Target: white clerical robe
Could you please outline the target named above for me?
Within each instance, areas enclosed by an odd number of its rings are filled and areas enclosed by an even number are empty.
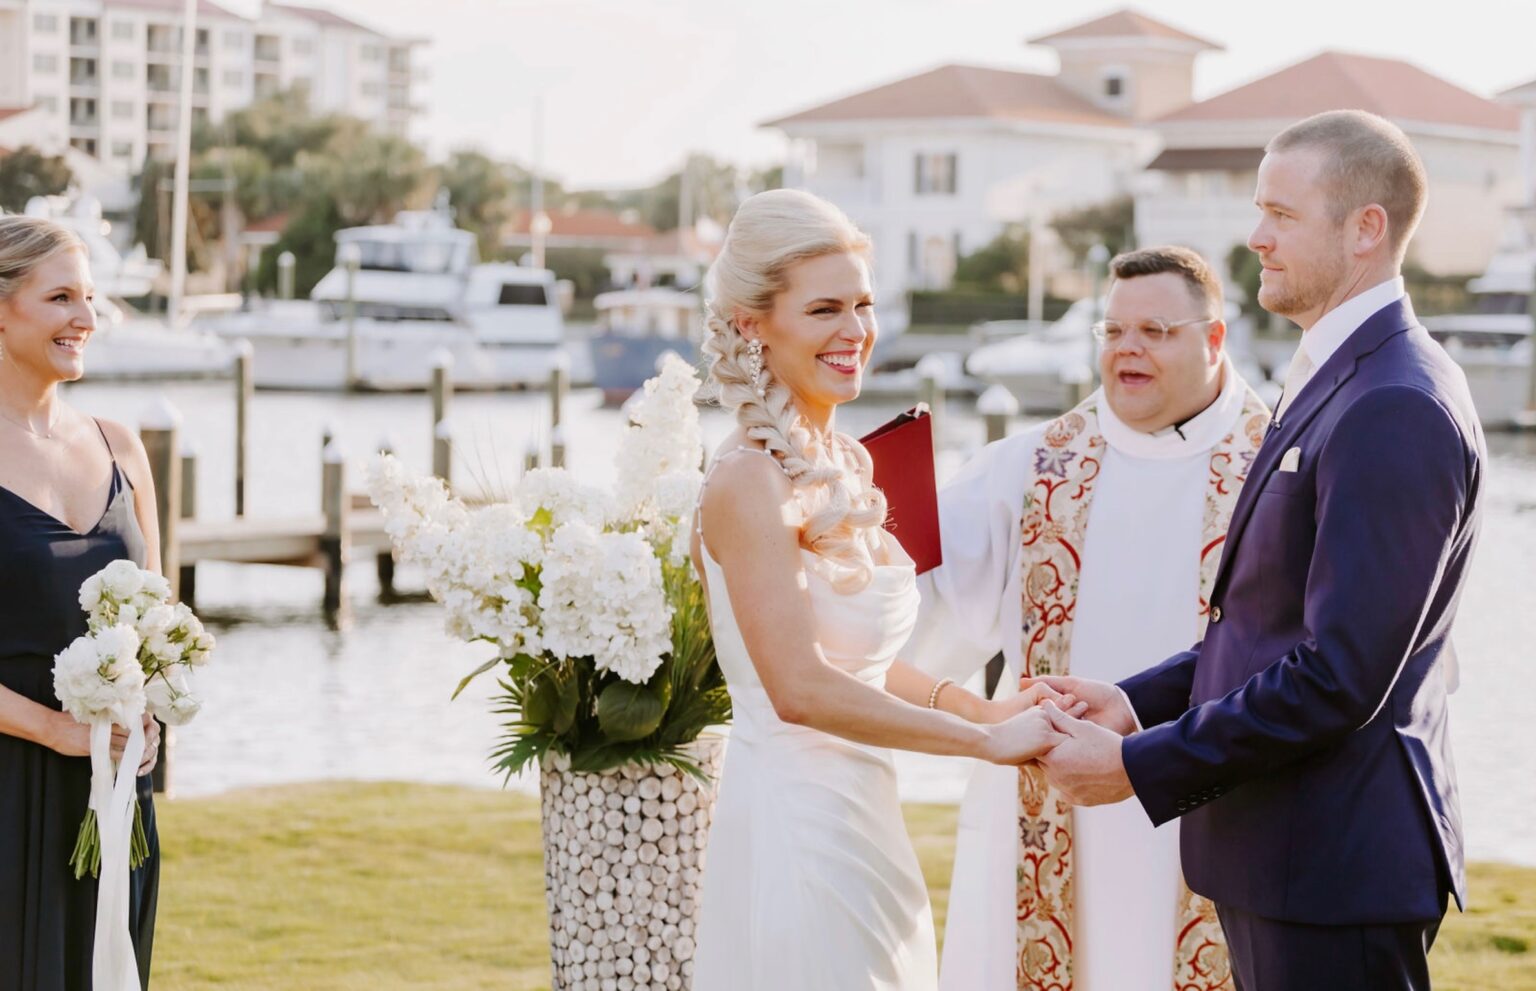
[[[1102,471],[1093,491],[1071,645],[1070,671],[1076,676],[1113,683],[1190,647],[1197,637],[1199,556],[1211,450],[1239,425],[1246,387],[1229,363],[1218,401],[1181,427],[1145,435],[1118,421],[1107,402],[1098,403],[1101,430],[1107,443]],[[1045,427],[1041,425],[985,447],[944,489],[939,500],[944,564],[919,579],[923,602],[916,631],[903,656],[931,674],[965,680],[1001,649],[1008,667],[996,696],[1016,695],[1021,664],[1020,516]],[[1136,802],[1076,810],[1077,877],[1074,945],[1075,991],[1116,991],[1167,986],[1172,981],[1180,876],[1177,822],[1154,829]],[[940,979],[940,991],[1014,991],[1015,979],[1018,772],[974,761],[975,766],[961,809]]]

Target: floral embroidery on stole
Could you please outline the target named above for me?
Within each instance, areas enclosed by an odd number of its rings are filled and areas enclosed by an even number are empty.
[[[1068,675],[1071,638],[1092,492],[1101,468],[1106,442],[1098,428],[1097,394],[1047,426],[1043,443],[1034,453],[1034,483],[1026,495],[1022,516],[1021,588],[1023,599],[1022,653],[1025,676]],[[1017,988],[1032,991],[1073,991],[1074,851],[1071,806],[1050,787],[1042,770],[1020,768],[1017,882]],[[1237,426],[1212,450],[1203,517],[1198,596],[1199,629],[1203,633],[1209,608],[1208,600],[1239,491],[1261,442],[1270,415],[1261,400],[1248,390]],[[1230,991],[1233,987],[1222,934],[1213,905],[1181,885],[1173,986],[1176,991]]]

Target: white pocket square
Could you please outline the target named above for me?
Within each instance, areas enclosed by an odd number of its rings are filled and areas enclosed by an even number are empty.
[[[1293,447],[1284,454],[1278,468],[1279,472],[1294,472],[1298,470],[1302,450],[1298,447]]]

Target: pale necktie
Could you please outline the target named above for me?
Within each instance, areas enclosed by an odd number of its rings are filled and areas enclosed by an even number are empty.
[[[1274,417],[1276,423],[1280,422],[1296,396],[1306,384],[1316,368],[1304,348],[1298,348],[1288,370],[1283,387],[1283,393]]]

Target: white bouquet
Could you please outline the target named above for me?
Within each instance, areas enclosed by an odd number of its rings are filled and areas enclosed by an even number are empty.
[[[461,681],[459,688],[493,667],[505,666],[498,711],[511,717],[498,766],[512,774],[551,748],[569,756],[575,770],[599,770],[632,761],[665,761],[688,766],[680,750],[705,727],[729,719],[729,698],[718,670],[698,580],[688,562],[689,527],[701,482],[702,442],[694,398],[700,383],[690,366],[671,354],[635,404],[617,459],[618,482],[612,493],[583,484],[562,468],[530,470],[504,501],[474,509],[453,498],[439,480],[413,473],[387,454],[370,468],[369,485],[402,562],[425,570],[428,591],[446,610],[446,630],[457,639],[495,643],[498,654]]]
[[[147,710],[167,725],[182,725],[195,716],[201,704],[190,688],[189,671],[206,663],[216,642],[186,605],[170,602],[170,584],[161,576],[139,568],[130,561],[118,559],[84,581],[78,599],[88,618],[88,630],[54,658],[54,688],[65,710],[79,722],[92,726],[92,765],[98,765],[97,737],[104,739],[101,757],[108,761],[107,781],[98,781],[100,767],[93,767],[92,795],[71,861],[77,877],[99,874],[102,854],[100,822],[104,803],[112,793],[110,779],[126,777],[130,784],[143,755],[142,714]],[[129,867],[137,868],[149,852],[136,800]],[[110,768],[109,751],[112,724],[129,728],[131,754],[126,749],[118,767]]]
[[[126,991],[140,987],[128,925],[129,872],[149,855],[135,784],[145,745],[142,717],[146,709],[168,725],[184,724],[196,714],[200,704],[189,688],[189,670],[206,663],[216,643],[186,605],[170,603],[170,587],[163,577],[119,559],[84,581],[78,600],[88,619],[88,631],[54,657],[54,688],[66,712],[89,727],[92,771],[89,802],[71,860],[77,879],[88,873],[99,878],[93,961],[93,985]],[[112,725],[126,726],[130,737],[118,762],[111,759]]]

